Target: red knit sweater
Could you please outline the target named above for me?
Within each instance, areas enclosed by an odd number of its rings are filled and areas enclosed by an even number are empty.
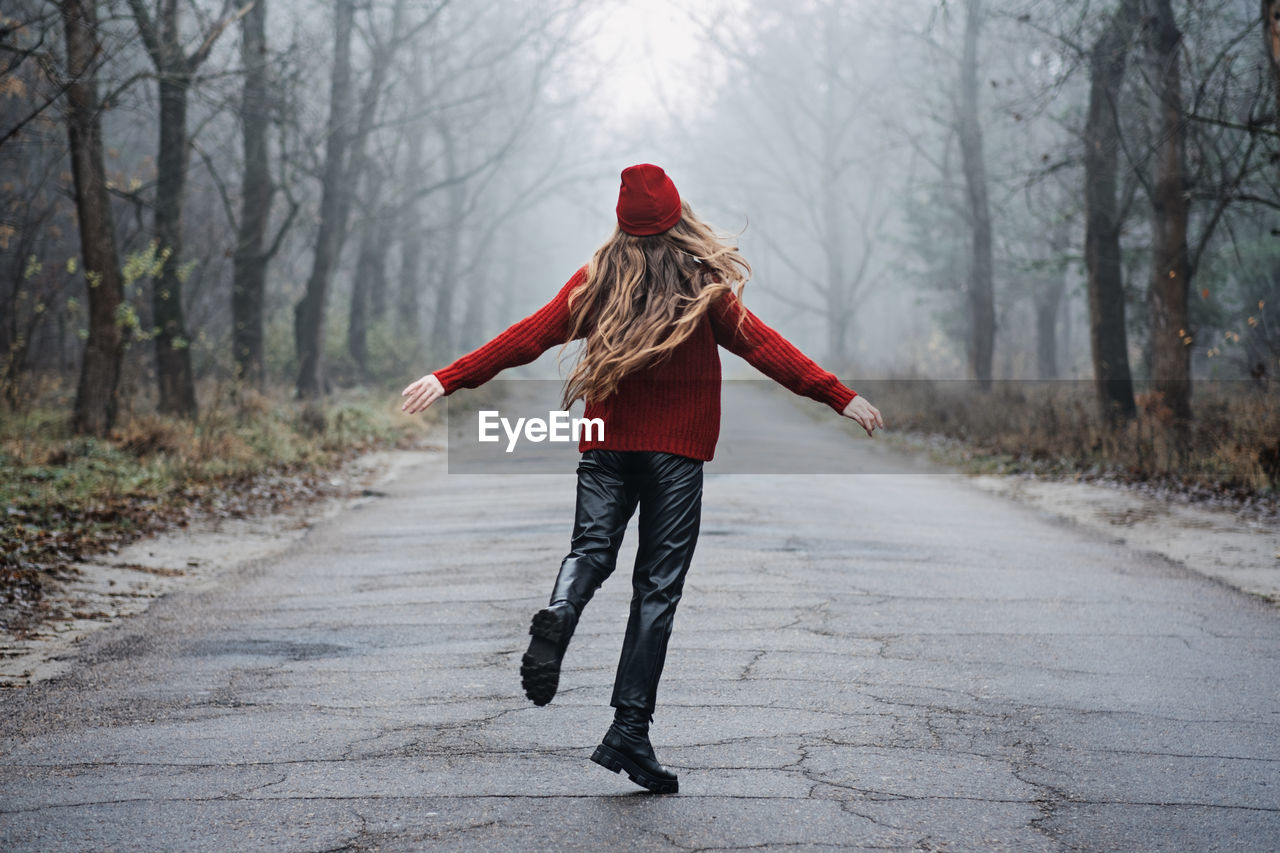
[[[747,310],[731,292],[713,303],[695,331],[666,357],[623,378],[612,397],[586,405],[585,416],[604,420],[604,439],[580,441],[579,449],[663,451],[706,461],[712,460],[719,432],[721,367],[717,345],[723,346],[793,392],[827,404],[839,413],[857,395]],[[448,395],[458,388],[478,387],[506,368],[531,362],[552,346],[565,344],[569,337],[569,294],[586,280],[586,267],[579,270],[552,300],[534,314],[518,322],[480,348],[434,373]],[[742,311],[747,317],[739,326]]]

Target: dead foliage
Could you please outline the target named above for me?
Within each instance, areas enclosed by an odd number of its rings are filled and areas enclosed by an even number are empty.
[[[1192,422],[1179,425],[1159,392],[1143,391],[1136,396],[1137,417],[1112,429],[1099,416],[1091,382],[999,382],[988,392],[981,392],[973,382],[906,380],[871,383],[859,388],[884,412],[894,430],[912,433],[936,446],[947,457],[976,470],[1122,482],[1181,499],[1212,501],[1274,515],[1280,502],[1280,389],[1253,382],[1204,382],[1195,384]]]
[[[32,411],[0,419],[0,629],[17,635],[48,619],[68,616],[46,591],[74,576],[75,564],[146,535],[189,524],[195,519],[239,518],[281,511],[295,504],[335,494],[330,472],[356,455],[376,448],[420,445],[430,419],[409,419],[399,414],[390,395],[308,406],[247,392],[232,405],[211,411],[196,422],[153,415],[134,417],[103,440],[69,434],[65,409]]]

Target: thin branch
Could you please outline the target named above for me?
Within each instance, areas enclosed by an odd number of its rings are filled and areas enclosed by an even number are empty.
[[[46,98],[44,102],[2,135],[0,135],[0,146],[4,145],[7,141],[19,134],[25,126],[38,117],[66,92],[75,81],[68,81],[60,85],[53,94]]]
[[[1280,199],[1264,197],[1248,193],[1234,193],[1229,197],[1229,201],[1261,205],[1273,209],[1280,210]],[[1197,200],[1215,200],[1221,198],[1220,194],[1203,191],[1189,193],[1191,198]]]
[[[191,147],[200,157],[204,163],[218,191],[226,217],[232,231],[238,230],[238,224],[225,182],[221,178],[211,158],[193,137],[190,143]]]
[[[286,196],[290,204],[289,211],[273,239],[269,248],[262,256],[262,260],[270,260],[275,257],[282,245],[284,237],[292,225],[301,206],[300,202],[294,198],[286,191]]]
[[[1065,34],[1057,32],[1033,22],[1029,13],[1017,17],[1016,22],[1025,27],[1065,46],[1080,59],[1088,56],[1090,51],[1087,46],[1081,44],[1071,39]],[[999,17],[1008,17],[1006,14]]]
[[[113,102],[135,83],[144,79],[151,79],[157,76],[151,72],[139,72],[132,75],[117,87],[111,90],[99,100],[103,109],[107,108]]]
[[[158,70],[164,67],[164,53],[153,20],[150,15],[143,0],[128,0],[134,19],[147,51]]]
[[[187,69],[193,72],[207,59],[215,43],[228,26],[244,17],[255,5],[256,0],[250,0],[232,15],[226,16],[210,30],[203,42],[197,50],[186,58]]]
[[[1185,116],[1189,120],[1211,125],[1247,132],[1251,134],[1262,134],[1274,137],[1280,138],[1280,128],[1273,129],[1267,125],[1276,123],[1274,117],[1264,116],[1258,119],[1251,119],[1249,123],[1243,124],[1210,116],[1205,116],[1189,113]]]
[[[1189,112],[1193,112],[1201,103],[1208,86],[1217,68],[1243,40],[1253,35],[1256,30],[1256,22],[1252,20],[1241,30],[1241,32],[1226,43],[1201,74],[1201,80],[1192,99],[1193,107]]]
[[[821,294],[825,294],[825,290],[820,281],[809,273],[774,241],[767,232],[761,231],[761,237],[770,248],[797,277],[811,286]],[[822,309],[809,305],[798,306],[822,313]]]

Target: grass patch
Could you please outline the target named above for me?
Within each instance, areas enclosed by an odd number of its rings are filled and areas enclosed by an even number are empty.
[[[233,518],[277,511],[293,503],[334,493],[327,474],[354,456],[374,449],[423,446],[436,414],[432,412],[412,418],[401,414],[394,391],[365,390],[342,393],[315,405],[250,392],[208,407],[195,422],[150,414],[134,418],[101,439],[71,434],[68,410],[40,407],[18,414],[0,415],[0,629],[19,633],[39,619],[58,616],[43,595],[50,584],[73,574],[72,563],[158,530],[187,523],[195,517]]]

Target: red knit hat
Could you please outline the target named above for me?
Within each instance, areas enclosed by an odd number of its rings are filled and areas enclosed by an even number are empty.
[[[674,184],[661,167],[650,164],[641,164],[625,168],[621,174],[621,186],[616,210],[619,226],[624,232],[636,236],[648,236],[658,234],[671,228],[680,220],[682,213],[680,196]]]

